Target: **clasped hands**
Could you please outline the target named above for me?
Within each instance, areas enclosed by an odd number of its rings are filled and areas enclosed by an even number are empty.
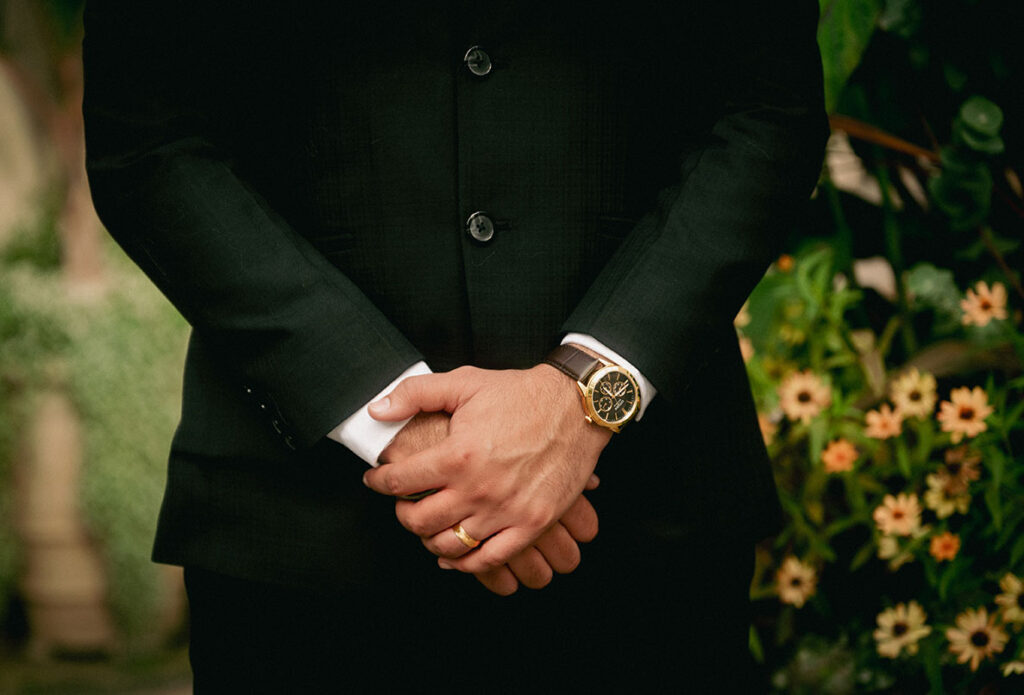
[[[416,501],[396,500],[396,517],[436,555],[440,567],[471,573],[491,591],[507,596],[521,584],[538,589],[550,582],[554,572],[569,573],[580,563],[579,542],[591,541],[597,532],[597,514],[582,493],[597,486],[594,467],[612,433],[584,421],[576,387],[566,376],[547,364],[524,370],[487,370],[464,366],[447,373],[410,377],[399,384],[388,396],[370,406],[370,415],[381,421],[395,421],[415,416],[380,457],[383,465],[364,474],[364,483],[381,494],[401,496],[437,489],[436,493]],[[471,550],[451,529],[458,523],[483,545]]]

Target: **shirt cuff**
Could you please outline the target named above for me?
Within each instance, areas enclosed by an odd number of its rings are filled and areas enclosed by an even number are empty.
[[[590,335],[577,333],[569,333],[562,339],[561,344],[573,343],[589,349],[610,361],[628,370],[637,382],[640,394],[640,406],[635,419],[639,421],[650,403],[657,394],[656,390],[640,371],[621,355],[608,347]]]
[[[407,369],[386,387],[330,432],[327,437],[345,446],[367,463],[374,467],[379,466],[378,459],[381,453],[391,442],[398,433],[412,418],[394,422],[383,422],[373,419],[368,412],[368,405],[378,400],[389,393],[402,381],[408,377],[433,373],[424,361],[420,361]]]

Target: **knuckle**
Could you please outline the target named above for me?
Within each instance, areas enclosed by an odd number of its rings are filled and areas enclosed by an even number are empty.
[[[393,470],[385,471],[382,482],[385,489],[391,495],[399,495],[402,491],[402,481],[400,475]]]

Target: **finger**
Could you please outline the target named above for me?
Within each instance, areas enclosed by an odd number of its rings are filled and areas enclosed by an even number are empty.
[[[436,445],[415,454],[404,460],[368,469],[363,476],[363,483],[378,493],[394,496],[407,496],[437,488],[443,488],[445,482],[440,472],[445,462],[453,460],[458,454],[458,443],[453,441],[449,436]]]
[[[439,565],[446,568],[456,569],[463,572],[475,574],[492,570],[506,564],[527,547],[531,545],[534,539],[528,532],[521,528],[509,528],[495,534],[489,538],[471,553],[467,553],[455,559],[439,558]]]
[[[598,517],[594,508],[584,496],[580,495],[570,508],[559,520],[575,540],[581,542],[590,542],[595,538],[599,530]]]
[[[532,589],[541,589],[551,582],[553,575],[553,570],[541,552],[536,547],[527,547],[524,551],[510,560],[508,564],[509,568],[521,584]]]
[[[534,546],[542,555],[552,570],[561,574],[571,573],[578,567],[581,557],[579,546],[564,526],[558,522],[535,542]]]
[[[489,590],[496,594],[503,596],[508,596],[514,593],[518,588],[518,582],[510,569],[506,565],[493,570],[476,574],[476,579]]]
[[[427,498],[416,501],[397,500],[395,512],[400,524],[410,532],[422,538],[430,538],[451,528],[454,524],[466,519],[470,512],[465,506],[464,500],[451,489],[444,489]]]
[[[368,405],[368,413],[375,419],[385,421],[395,421],[411,417],[421,411],[433,412],[443,410],[452,413],[463,400],[471,371],[467,369],[459,369],[447,373],[422,375],[409,377],[400,382],[387,396]]]
[[[480,520],[472,518],[468,518],[458,523],[462,528],[463,533],[469,542],[463,540],[454,530],[455,522],[432,536],[422,538],[423,545],[431,552],[440,557],[452,559],[459,558],[476,549],[480,548],[487,539],[486,535],[477,535],[480,527]],[[476,546],[470,541],[477,541]]]

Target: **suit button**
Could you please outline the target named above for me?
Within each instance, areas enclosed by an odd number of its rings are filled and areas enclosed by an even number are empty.
[[[493,238],[495,229],[492,219],[483,212],[475,212],[466,220],[466,230],[471,237],[477,241],[482,242],[488,242]]]
[[[464,57],[464,61],[471,74],[481,77],[488,75],[492,69],[492,63],[488,54],[478,46],[472,46],[466,53]]]

